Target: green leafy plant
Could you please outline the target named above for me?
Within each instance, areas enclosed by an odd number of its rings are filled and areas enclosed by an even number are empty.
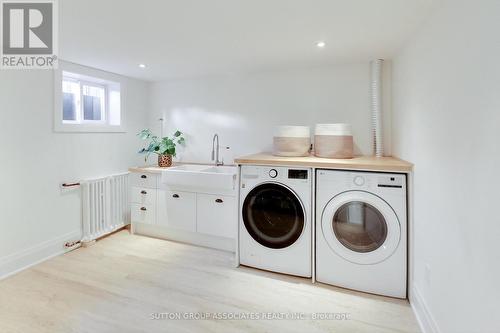
[[[167,155],[176,156],[176,148],[177,144],[181,145],[185,144],[185,139],[182,132],[178,130],[170,137],[165,137],[161,138],[153,134],[150,129],[144,129],[137,134],[141,140],[148,141],[147,147],[141,149],[138,153],[146,154],[145,159],[146,162],[151,153],[162,155]]]

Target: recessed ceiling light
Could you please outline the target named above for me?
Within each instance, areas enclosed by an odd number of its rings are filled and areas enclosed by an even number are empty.
[[[142,68],[146,68],[146,65],[141,63],[140,65],[139,63],[139,67]]]
[[[317,47],[320,48],[324,48],[326,46],[326,42],[322,41],[318,41],[316,44]]]

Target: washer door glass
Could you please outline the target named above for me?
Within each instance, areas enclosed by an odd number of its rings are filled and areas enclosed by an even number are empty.
[[[249,192],[244,201],[242,209],[243,222],[248,232],[257,242],[266,247],[276,249],[285,248],[295,243],[299,238],[304,228],[305,220],[304,210],[300,201],[296,195],[289,189],[282,185],[271,183],[265,183],[256,187]]]
[[[387,235],[387,224],[383,216],[378,209],[367,203],[359,201],[353,201],[343,204],[335,213],[332,220],[332,225],[335,235],[341,244],[353,251],[362,253],[371,252],[379,248],[385,242]]]

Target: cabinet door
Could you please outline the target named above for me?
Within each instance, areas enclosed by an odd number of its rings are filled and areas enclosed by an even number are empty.
[[[131,221],[134,222],[144,223],[151,224],[155,224],[156,222],[156,212],[155,205],[146,205],[142,204],[132,203],[131,206]]]
[[[238,223],[237,215],[236,198],[234,197],[204,194],[198,194],[197,199],[197,232],[220,237],[236,238],[237,227]]]
[[[158,190],[158,224],[167,227],[185,231],[196,232],[196,193],[177,191]]]

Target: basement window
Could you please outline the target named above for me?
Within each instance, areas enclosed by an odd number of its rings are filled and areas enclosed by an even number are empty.
[[[62,84],[63,106],[63,123],[78,124],[84,123],[105,124],[107,119],[106,114],[108,112],[107,103],[107,91],[106,86],[98,83],[81,81],[70,76],[64,76]]]
[[[100,71],[83,67],[81,69],[75,68],[71,68],[72,71],[61,69],[55,79],[55,97],[56,101],[55,124],[55,130],[63,132],[124,132],[123,126],[121,98],[121,87],[120,82],[108,79],[111,74],[104,72],[97,77]],[[89,75],[89,72],[94,75]]]

